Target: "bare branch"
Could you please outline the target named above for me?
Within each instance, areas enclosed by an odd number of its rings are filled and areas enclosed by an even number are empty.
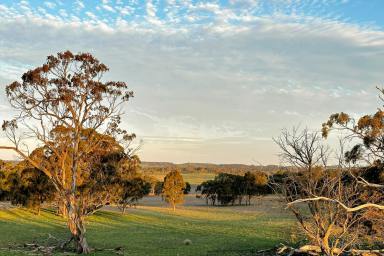
[[[288,208],[295,204],[300,203],[311,201],[327,201],[339,204],[342,207],[348,212],[353,212],[361,210],[367,208],[376,208],[382,210],[384,210],[384,205],[380,205],[371,203],[367,203],[354,207],[349,207],[344,204],[341,202],[339,200],[325,197],[312,197],[314,198],[310,198],[298,199],[294,201],[287,204],[287,206]]]

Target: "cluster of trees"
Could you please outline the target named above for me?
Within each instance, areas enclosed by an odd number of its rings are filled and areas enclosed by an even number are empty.
[[[114,204],[119,206],[124,213],[127,206],[135,205],[139,200],[150,193],[151,189],[151,183],[146,180],[138,171],[140,161],[136,156],[129,158],[122,151],[103,154],[93,165],[87,178],[79,182],[77,194],[81,199],[82,206],[81,210],[84,215],[88,215],[95,212],[106,204]],[[0,177],[0,200],[10,201],[14,205],[23,206],[35,210],[38,215],[43,203],[47,203],[56,204],[58,213],[66,217],[65,205],[61,201],[59,195],[49,177],[25,161],[14,163],[1,162]],[[31,155],[37,154],[38,150],[32,153]],[[48,160],[45,164],[51,164]]]
[[[115,152],[106,154],[101,158],[99,163],[95,164],[88,178],[82,182],[78,189],[78,194],[82,197],[85,208],[83,209],[84,215],[88,215],[98,210],[106,204],[110,204],[117,205],[124,214],[127,207],[135,206],[139,200],[148,195],[152,192],[156,195],[160,196],[175,209],[176,205],[183,202],[183,197],[190,192],[191,188],[190,183],[184,181],[180,172],[176,169],[171,171],[165,176],[163,181],[158,181],[151,176],[144,176],[139,172],[140,161],[136,155],[128,160],[121,151],[120,153]],[[10,201],[13,205],[22,206],[34,210],[38,215],[44,203],[57,206],[57,213],[66,216],[65,207],[60,201],[60,198],[53,184],[47,176],[36,168],[29,165],[28,161],[14,162],[7,162],[0,160],[0,200],[5,201]]]
[[[253,196],[267,194],[272,192],[269,183],[268,176],[262,172],[248,172],[243,175],[244,176],[225,173],[218,174],[213,180],[209,180],[202,183],[195,189],[201,193],[199,197],[203,196],[206,200],[207,205],[210,203],[215,206],[217,202],[222,205],[226,205],[230,204],[233,205],[237,202],[240,206],[244,200],[246,205],[250,205]]]
[[[41,205],[45,202],[52,202],[55,197],[55,189],[53,185],[49,180],[47,176],[34,168],[28,167],[25,162],[14,164],[2,161],[0,161],[0,200],[10,201],[13,205],[19,205],[36,210],[36,214],[40,214]]]

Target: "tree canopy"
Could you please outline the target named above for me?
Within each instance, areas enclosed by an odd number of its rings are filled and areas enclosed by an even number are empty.
[[[267,175],[261,172],[246,172],[244,176],[225,173],[221,173],[216,176],[213,180],[209,180],[202,183],[197,187],[197,191],[199,191],[206,199],[207,204],[210,202],[213,206],[217,202],[222,205],[226,205],[230,204],[233,205],[237,202],[241,205],[245,196],[245,201],[246,205],[250,205],[252,197],[258,195],[262,195],[267,194],[272,192],[269,186],[269,180]]]
[[[184,194],[185,184],[183,178],[181,174],[178,170],[174,170],[170,172],[165,176],[162,191],[162,195],[165,201],[169,203],[173,208],[174,211],[176,207],[176,204],[182,203],[184,199]]]

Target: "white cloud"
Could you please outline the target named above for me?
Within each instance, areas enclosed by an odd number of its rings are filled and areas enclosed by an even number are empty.
[[[161,25],[162,23],[162,21],[158,18],[156,14],[157,10],[155,5],[153,4],[152,0],[147,0],[146,6],[147,20],[150,23],[154,25]]]
[[[59,11],[59,15],[60,15],[65,18],[69,17],[68,16],[68,14],[64,9],[60,9]]]
[[[91,12],[88,11],[84,13],[86,14],[86,15],[93,20],[97,20],[97,16]]]
[[[129,6],[124,6],[124,7],[120,9],[120,14],[124,16],[129,15],[130,15],[134,12],[134,8]]]
[[[74,4],[75,5],[75,9],[76,11],[80,11],[85,8],[85,5],[82,0],[76,0]]]
[[[51,9],[55,8],[56,6],[56,4],[52,2],[46,1],[48,2],[44,2],[44,5]]]
[[[170,15],[170,24],[158,17],[157,3],[149,1],[145,7],[147,23],[141,20],[116,19],[115,23],[110,23],[97,15],[97,11],[85,11],[88,18],[84,19],[73,13],[66,15],[62,12],[59,20],[49,15],[49,20],[37,13],[22,16],[8,7],[0,5],[0,38],[7,38],[0,45],[0,82],[5,85],[11,80],[17,79],[27,67],[41,64],[47,55],[67,49],[74,51],[89,51],[111,67],[111,71],[107,78],[127,81],[137,96],[127,106],[126,127],[148,141],[142,152],[143,159],[190,161],[196,160],[245,162],[260,155],[267,162],[274,161],[275,148],[268,138],[276,136],[282,127],[289,127],[297,123],[308,124],[316,128],[333,112],[342,111],[356,113],[375,111],[378,104],[374,87],[383,81],[384,59],[384,31],[364,28],[329,19],[280,15],[260,17],[248,14],[243,16],[236,12],[216,8],[214,4],[203,6],[216,15],[213,22],[197,26],[193,23],[202,17],[196,12],[186,12],[192,24],[177,24],[178,14]],[[116,9],[117,15],[132,15],[134,8]],[[5,100],[5,94],[0,92],[0,99]],[[230,21],[234,19],[238,22],[235,26]],[[0,108],[0,114],[7,112]]]
[[[21,63],[11,62],[5,61],[0,58],[0,78],[2,78],[2,80],[8,80],[6,81],[16,80],[20,78],[21,76],[30,66],[26,65],[22,65]],[[1,57],[3,54],[0,55]]]
[[[102,7],[104,10],[111,12],[115,12],[115,9],[109,5],[107,4],[103,4]]]

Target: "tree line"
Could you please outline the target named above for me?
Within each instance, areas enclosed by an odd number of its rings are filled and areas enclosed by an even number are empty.
[[[98,210],[107,204],[112,204],[116,205],[124,212],[127,207],[135,205],[142,198],[150,193],[151,189],[151,185],[142,174],[138,172],[139,159],[135,157],[131,159],[127,159],[123,154],[105,154],[92,168],[92,171],[86,179],[82,180],[77,193],[82,199],[83,206],[81,210],[84,215],[88,215]],[[65,205],[62,202],[53,184],[47,176],[36,168],[31,166],[25,161],[16,163],[0,161],[0,200],[9,201],[14,205],[27,207],[39,214],[43,204],[48,204],[56,207],[57,213],[66,217]]]
[[[246,205],[250,205],[252,197],[272,193],[268,176],[262,172],[248,172],[243,175],[238,175],[226,173],[220,173],[212,180],[205,181],[196,187],[196,192],[200,192],[199,197],[204,197],[207,205],[209,204],[214,205],[218,204],[223,205],[233,205],[237,204],[242,205],[243,201]]]
[[[213,173],[217,174],[222,173],[227,173],[239,175],[243,175],[247,172],[263,172],[271,174],[275,173],[282,170],[286,170],[290,169],[285,167],[274,165],[269,165],[265,166],[257,165],[233,164],[220,164],[198,163],[188,163],[178,164],[163,162],[143,162],[141,167],[144,172],[150,174],[165,174],[169,173],[172,169],[178,169],[182,173]]]
[[[182,203],[184,196],[190,192],[191,186],[188,182],[184,182],[182,175],[177,169],[172,170],[165,176],[163,181],[159,181],[150,176],[144,175],[139,171],[140,160],[136,157],[129,160],[130,164],[123,164],[123,160],[122,156],[110,155],[105,155],[103,159],[103,164],[92,170],[98,175],[91,175],[79,188],[79,194],[84,200],[84,214],[88,215],[95,212],[105,205],[116,205],[124,213],[128,207],[136,206],[140,199],[153,193],[154,195],[161,196],[163,200],[169,203],[174,210],[176,205]],[[65,217],[66,213],[55,189],[52,183],[46,175],[35,168],[29,166],[28,162],[24,161],[18,162],[7,162],[0,160],[0,201],[9,201],[13,205],[26,207],[39,215],[43,204],[56,207],[57,213]],[[125,168],[124,172],[121,168]]]

